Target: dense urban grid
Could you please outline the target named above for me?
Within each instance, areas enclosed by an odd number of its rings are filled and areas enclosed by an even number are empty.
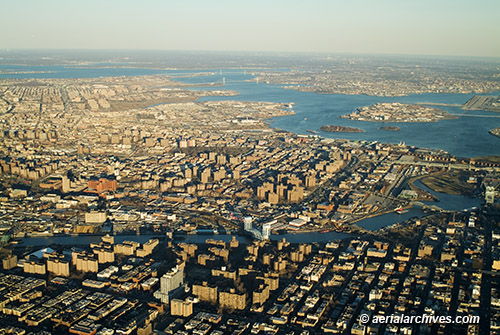
[[[469,63],[464,68],[464,63],[456,60],[446,60],[446,67],[439,61],[420,58],[412,60],[402,61],[397,58],[352,57],[340,58],[327,57],[316,61],[314,65],[295,68],[289,72],[278,72],[268,71],[260,73],[256,80],[269,83],[282,84],[285,88],[290,89],[320,93],[361,94],[392,97],[426,93],[487,93],[499,90],[497,67],[479,63]],[[498,110],[498,106],[489,107]],[[482,103],[490,104],[489,100]]]
[[[496,157],[460,158],[439,150],[384,143],[323,138],[315,135],[298,135],[269,127],[268,119],[293,114],[293,101],[279,103],[238,101],[237,92],[225,90],[220,84],[207,84],[207,90],[194,90],[163,75],[85,79],[5,79],[0,82],[0,218],[2,271],[0,275],[0,333],[5,334],[289,334],[346,333],[357,334],[476,334],[500,331],[500,208],[497,204],[500,164]],[[439,80],[427,69],[413,69],[414,86],[397,81],[379,82],[379,75],[358,84],[343,80],[352,74],[350,68],[331,79],[330,74],[262,73],[259,80],[302,85],[314,81],[315,87],[293,86],[297,89],[354,94],[395,95],[425,92],[488,92],[499,88],[498,82],[446,76]],[[403,122],[428,122],[450,117],[444,112],[433,108],[400,104],[384,104],[362,107],[349,118]],[[440,192],[470,194],[484,198],[485,206],[457,212],[422,203],[436,198],[414,184],[418,181]],[[360,220],[387,213],[401,213],[417,205],[428,215],[369,232],[355,225]],[[372,322],[376,316],[422,315],[480,317],[464,324]],[[290,243],[282,234],[337,233],[343,237],[327,242]],[[29,238],[74,236],[74,243],[56,243],[38,247],[25,243]],[[189,237],[202,234],[214,235],[196,244]],[[94,238],[92,243],[78,242],[81,236]],[[234,100],[217,101],[217,96],[234,96]],[[398,75],[403,79],[409,70],[404,68]],[[214,101],[196,100],[211,95]],[[138,235],[145,238],[141,243],[134,240]]]

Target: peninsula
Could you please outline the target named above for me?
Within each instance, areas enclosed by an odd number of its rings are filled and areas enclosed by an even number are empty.
[[[368,106],[360,107],[350,114],[344,115],[340,117],[353,120],[378,122],[382,121],[393,122],[434,122],[446,119],[454,119],[458,117],[443,110],[419,105],[393,102],[394,103],[378,103]]]
[[[463,110],[481,110],[495,112],[500,112],[500,96],[474,96],[463,105]]]

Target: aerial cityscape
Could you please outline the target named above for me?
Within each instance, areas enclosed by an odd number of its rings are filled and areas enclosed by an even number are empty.
[[[448,8],[423,3],[420,9],[388,0],[377,5],[364,1],[301,4],[294,2],[271,5],[258,0],[253,4],[169,4],[152,1],[140,6],[112,0],[104,5],[48,1],[46,8],[31,0],[26,4],[4,4],[8,12],[26,11],[26,27],[7,15],[0,28],[18,27],[0,38],[0,334],[150,335],[311,334],[500,334],[500,50],[494,38],[462,40],[465,28],[443,13],[471,16],[471,31],[483,35],[499,29],[490,22],[499,6],[486,0],[480,9],[446,1]],[[404,16],[413,10],[416,15],[434,11],[443,14],[441,23],[430,13],[423,25],[415,25],[422,17]],[[337,33],[353,17],[360,23],[344,35]],[[399,33],[382,19],[399,24]],[[380,38],[390,29],[392,39]],[[83,24],[92,15],[95,25]],[[300,27],[290,22],[304,20]]]

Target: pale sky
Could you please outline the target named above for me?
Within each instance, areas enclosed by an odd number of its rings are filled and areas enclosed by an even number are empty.
[[[0,49],[111,49],[271,51],[290,51],[444,55],[500,57],[500,0],[276,0],[174,0],[0,0],[0,9],[2,16],[0,23]]]

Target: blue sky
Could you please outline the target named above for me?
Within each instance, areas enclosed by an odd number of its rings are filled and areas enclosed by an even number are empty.
[[[0,21],[0,48],[115,49],[210,50],[295,51],[371,53],[444,55],[500,57],[500,0],[453,1],[445,0],[310,0],[306,1],[292,0],[213,1],[205,0],[145,0],[141,1],[123,0],[80,1],[66,0],[0,0],[0,9],[3,15]]]

